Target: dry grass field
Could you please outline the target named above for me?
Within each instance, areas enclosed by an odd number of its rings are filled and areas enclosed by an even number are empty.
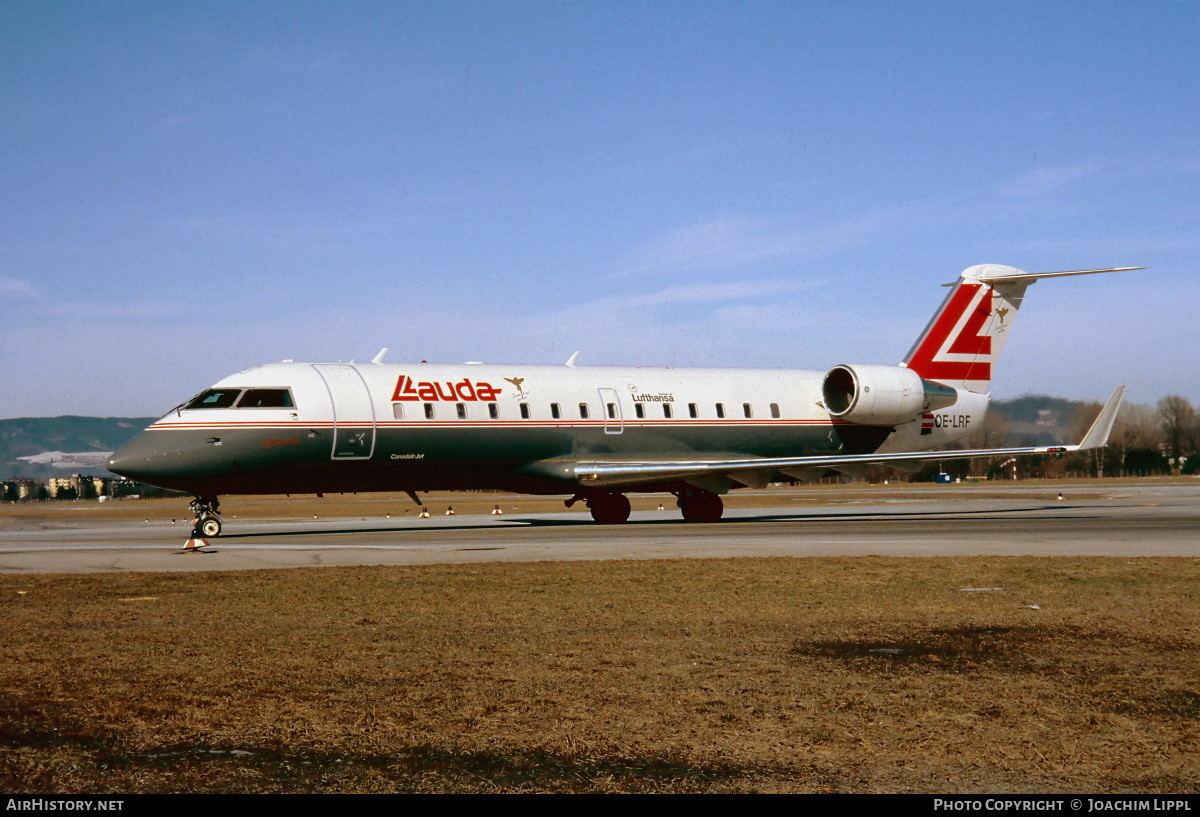
[[[0,788],[9,792],[1197,792],[1200,784],[1200,559],[906,558],[873,557],[504,564],[251,571],[233,573],[0,576]]]

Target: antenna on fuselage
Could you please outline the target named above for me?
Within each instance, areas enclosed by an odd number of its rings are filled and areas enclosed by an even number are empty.
[[[389,351],[389,347],[383,347],[380,351],[371,361],[372,364],[381,365],[383,362],[385,357]]]
[[[575,367],[576,362],[580,355],[580,351],[575,351],[568,359],[565,363],[565,366],[570,367]]]

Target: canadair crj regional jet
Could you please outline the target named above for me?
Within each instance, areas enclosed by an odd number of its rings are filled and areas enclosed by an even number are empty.
[[[534,494],[569,495],[568,507],[582,499],[598,524],[624,523],[631,512],[625,492],[670,492],[687,522],[716,522],[722,517],[722,495],[738,487],[760,487],[774,480],[811,480],[832,470],[852,474],[881,464],[911,470],[930,460],[1054,453],[1099,448],[1106,443],[1125,387],[1118,388],[1078,445],[931,452],[977,429],[985,414],[993,372],[1028,288],[1037,279],[1117,270],[1030,273],[997,264],[966,269],[900,366],[843,364],[824,371],[807,370],[575,367],[574,357],[563,366],[383,364],[384,349],[370,364],[284,362],[251,368],[225,379],[168,413],[114,454],[107,465],[113,472],[155,485],[193,493],[202,536],[220,535],[219,495],[405,491],[418,503],[417,490],[494,489]]]

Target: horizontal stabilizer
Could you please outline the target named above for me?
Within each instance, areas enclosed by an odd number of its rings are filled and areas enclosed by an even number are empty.
[[[964,278],[976,282],[995,284],[1022,282],[1028,284],[1042,278],[1049,278],[1114,272],[1143,270],[1147,267],[1127,267],[1030,273],[1015,268],[992,265],[970,268],[967,272],[979,270],[979,274],[964,275]],[[954,287],[961,281],[953,281],[940,285],[944,287]]]
[[[1002,274],[982,276],[976,280],[986,283],[996,283],[1006,281],[1031,281],[1042,278],[1060,277],[1124,271],[1141,270],[1145,267],[1123,267],[1119,268],[1112,268],[1032,273],[1022,272],[1016,275],[1008,275]]]

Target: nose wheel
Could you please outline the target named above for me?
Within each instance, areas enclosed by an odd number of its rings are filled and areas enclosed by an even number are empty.
[[[222,521],[213,515],[200,520],[198,528],[202,538],[214,538],[220,535],[222,528]]]
[[[220,536],[223,524],[219,516],[219,502],[216,497],[211,498],[197,497],[189,506],[194,516],[193,525],[193,536],[201,538],[215,538]]]

